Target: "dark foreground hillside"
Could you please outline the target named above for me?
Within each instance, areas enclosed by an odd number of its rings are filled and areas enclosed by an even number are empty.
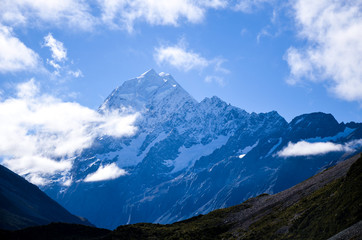
[[[234,207],[217,210],[203,216],[198,216],[188,220],[166,225],[144,223],[122,226],[111,232],[101,229],[90,228],[77,225],[54,224],[12,232],[3,232],[1,239],[132,239],[330,239],[362,239],[361,225],[362,215],[362,154],[359,154],[289,189],[274,195],[263,194]],[[58,235],[60,230],[62,235]]]
[[[0,165],[0,229],[16,230],[32,226],[43,225],[53,222],[64,222],[77,224],[92,225],[86,219],[73,215],[60,205],[49,197],[36,186],[30,183],[20,176],[11,171],[5,167]]]
[[[82,225],[78,224],[60,223],[53,223],[43,226],[39,226],[31,227],[16,231],[12,232],[10,231],[0,230],[0,239],[19,240],[67,240],[95,240],[102,239],[110,233],[110,230],[103,229]]]

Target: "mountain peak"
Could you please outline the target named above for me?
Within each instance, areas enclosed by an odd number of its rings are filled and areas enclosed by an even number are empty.
[[[292,132],[293,130],[293,135],[297,138],[306,139],[311,138],[316,136],[320,137],[324,137],[333,136],[339,132],[339,131],[343,131],[342,127],[333,116],[334,115],[321,112],[312,112],[314,113],[304,114],[296,117],[289,123],[289,127]],[[309,131],[305,131],[306,128]]]
[[[139,78],[151,76],[159,76],[155,70],[151,68],[152,69],[150,69],[142,74],[140,74],[142,75],[137,78]]]
[[[161,102],[169,96],[173,96],[172,100],[180,103],[188,99],[194,101],[195,101],[173,78],[170,74],[162,73],[158,74],[154,69],[150,69],[138,77],[126,81],[119,87],[114,90],[105,101],[100,108],[101,112],[108,109],[115,109],[125,107],[130,107],[137,111],[143,111],[148,104],[157,102]]]
[[[292,125],[299,125],[304,123],[305,124],[309,124],[309,122],[317,122],[323,124],[331,125],[335,126],[339,124],[332,114],[320,112],[312,112],[314,113],[304,114],[303,114],[294,118],[290,123]]]

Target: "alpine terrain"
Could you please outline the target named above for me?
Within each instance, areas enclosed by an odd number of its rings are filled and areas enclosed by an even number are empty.
[[[319,113],[304,114],[295,118],[289,123],[275,111],[264,113],[250,113],[226,103],[217,97],[207,98],[199,102],[192,97],[175,81],[171,75],[150,70],[138,77],[127,81],[113,91],[100,107],[98,112],[125,111],[139,114],[136,124],[138,128],[136,135],[122,138],[104,137],[98,138],[91,148],[85,150],[75,158],[71,177],[72,183],[65,186],[55,181],[50,185],[43,187],[45,192],[74,214],[85,217],[99,227],[113,229],[120,225],[142,222],[161,223],[171,223],[209,212],[216,209],[232,206],[263,193],[278,193],[349,157],[362,150],[362,123],[338,123],[331,114]],[[123,174],[113,179],[91,179],[97,171],[123,168]],[[317,148],[318,152],[306,153],[302,151],[287,151],[291,148],[306,146],[310,149]],[[324,152],[319,152],[324,145],[330,147]]]

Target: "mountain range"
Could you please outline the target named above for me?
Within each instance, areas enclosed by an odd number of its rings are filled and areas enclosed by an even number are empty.
[[[349,157],[362,150],[362,123],[338,123],[332,115],[320,112],[301,115],[296,117],[289,123],[275,111],[264,113],[249,113],[239,108],[226,103],[218,97],[206,98],[199,103],[191,96],[175,81],[171,75],[150,70],[138,77],[127,81],[113,91],[99,108],[100,113],[121,110],[140,114],[135,124],[139,130],[134,136],[121,138],[109,137],[99,137],[91,147],[85,150],[75,158],[71,174],[72,184],[65,186],[56,181],[42,188],[46,193],[74,214],[85,217],[99,227],[113,229],[120,225],[144,222],[169,224],[218,209],[232,206],[263,193],[271,194],[280,192]],[[87,181],[91,175],[101,169],[114,166],[124,169],[126,174],[114,179],[105,179],[101,181]]]

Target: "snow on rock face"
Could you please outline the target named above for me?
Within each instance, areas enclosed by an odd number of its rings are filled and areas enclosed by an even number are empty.
[[[114,90],[101,106],[99,110],[103,111],[125,107],[132,107],[136,111],[140,111],[142,112],[149,108],[148,103],[160,103],[166,98],[172,96],[173,103],[167,103],[174,107],[176,101],[179,105],[186,99],[195,101],[186,91],[181,88],[172,77],[171,75],[162,73],[161,75],[158,74],[152,69],[136,78],[126,81],[119,87]]]
[[[205,145],[201,144],[196,144],[188,148],[184,146],[182,146],[179,150],[180,154],[178,155],[176,159],[173,160],[172,164],[173,168],[172,172],[177,172],[188,167],[192,166],[196,160],[200,159],[202,156],[206,156],[209,155],[215,150],[226,144],[227,140],[228,140],[229,136],[219,136],[218,138]]]

